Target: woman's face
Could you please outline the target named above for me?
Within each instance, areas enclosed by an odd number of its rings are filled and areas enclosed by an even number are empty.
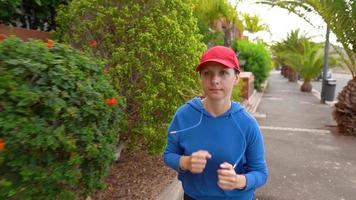
[[[230,101],[232,92],[234,85],[238,83],[238,75],[233,68],[228,68],[221,64],[212,62],[205,65],[202,69],[200,73],[201,81],[203,90],[206,97],[211,100],[216,101],[224,100],[226,101]]]

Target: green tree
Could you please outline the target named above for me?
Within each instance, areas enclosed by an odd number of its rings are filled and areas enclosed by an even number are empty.
[[[269,32],[269,26],[267,24],[263,24],[262,25],[260,17],[256,15],[249,15],[248,13],[244,13],[243,15],[244,21],[243,19],[244,23],[245,30],[251,33],[256,33],[261,31],[265,31]]]
[[[283,55],[285,61],[283,61],[294,69],[303,77],[304,81],[300,89],[304,92],[311,92],[312,88],[310,81],[314,78],[319,75],[321,70],[323,66],[323,58],[322,49],[323,45],[314,43],[308,40],[304,40],[302,43],[302,52],[294,51],[289,51],[281,52]]]
[[[224,46],[231,46],[233,39],[234,39],[232,33],[234,29],[238,29],[241,33],[243,30],[243,25],[242,21],[239,17],[236,10],[236,6],[234,7],[226,0],[192,0],[194,7],[194,14],[198,19],[198,23],[200,28],[200,32],[205,36],[205,40],[208,44],[215,41],[209,40],[210,39],[219,38],[223,38],[223,42]],[[214,27],[214,23],[219,20],[223,23],[223,36],[220,37],[219,33],[215,32],[219,30],[212,31]]]
[[[303,54],[303,44],[305,40],[309,40],[309,38],[305,34],[301,34],[299,28],[288,33],[287,38],[273,45],[272,46],[271,48],[274,55],[275,60],[281,64],[283,66],[287,67],[288,69],[288,75],[289,81],[297,81],[297,70],[294,65],[289,65],[286,61],[286,55],[285,57],[286,52],[291,52],[296,53]]]
[[[160,152],[165,144],[166,130],[171,118],[178,106],[182,104],[188,99],[199,94],[199,87],[198,76],[194,70],[204,46],[198,33],[196,19],[192,14],[192,6],[182,0],[135,0],[131,1],[121,0],[100,1],[94,0],[80,0],[72,2],[68,7],[63,7],[59,13],[58,20],[60,27],[58,34],[65,41],[78,48],[85,49],[88,43],[93,40],[97,41],[97,46],[92,53],[106,60],[106,65],[112,78],[117,91],[126,98],[127,106],[125,111],[127,118],[124,131],[120,136],[122,140],[130,143],[133,148],[149,149],[155,152]]]
[[[338,124],[338,127],[341,133],[356,135],[356,125],[355,121],[356,117],[356,109],[355,111],[356,104],[356,32],[353,27],[356,27],[356,1],[342,0],[334,1],[336,0],[277,0],[279,1],[271,0],[264,0],[260,2],[275,6],[279,6],[297,14],[303,18],[307,18],[306,15],[309,12],[314,12],[320,15],[336,36],[338,40],[342,45],[346,53],[341,55],[345,65],[349,70],[353,77],[338,96],[338,102],[335,107],[333,115]]]
[[[292,31],[287,35],[287,39],[277,43],[271,47],[273,53],[276,61],[280,63],[279,64],[288,66],[303,77],[304,81],[303,85],[301,87],[301,91],[306,92],[311,92],[312,86],[310,82],[312,79],[319,75],[323,66],[323,55],[322,53],[323,45],[312,42],[306,35],[300,35],[298,30]],[[337,61],[333,54],[329,58],[329,63],[334,65]]]
[[[59,5],[63,4],[67,4],[70,0],[2,0],[0,4],[0,23],[11,25],[18,27],[33,29],[38,29],[42,30],[49,31],[54,29],[56,25],[55,20],[56,13],[56,9]]]

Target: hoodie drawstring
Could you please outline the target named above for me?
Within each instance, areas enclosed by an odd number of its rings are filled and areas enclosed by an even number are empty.
[[[190,127],[183,129],[175,131],[172,131],[168,133],[173,134],[189,130],[197,127],[201,124],[203,116],[203,112],[201,109],[200,113],[201,113],[199,122],[196,124]]]
[[[235,124],[238,128],[239,129],[241,130],[239,131],[238,131],[241,135],[243,139],[243,150],[241,154],[238,158],[233,165],[234,170],[235,169],[237,165],[240,161],[244,155],[247,147],[245,136],[244,136],[240,127],[230,112],[230,116]]]
[[[229,114],[235,124],[239,130],[238,132],[240,133],[243,139],[243,150],[241,154],[236,160],[233,165],[234,170],[235,169],[237,165],[241,160],[245,153],[247,146],[245,136],[244,136],[240,127],[232,115],[232,113]],[[203,116],[203,110],[201,110],[200,113],[200,119],[198,123],[190,127],[189,127],[179,130],[169,132],[169,134],[173,134],[182,132],[187,131],[194,128],[198,127],[201,124]]]

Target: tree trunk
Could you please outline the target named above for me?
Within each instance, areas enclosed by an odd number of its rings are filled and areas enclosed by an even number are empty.
[[[281,72],[280,72],[283,77],[284,75],[285,68],[284,65],[282,65],[281,70]]]
[[[311,80],[304,80],[303,84],[301,85],[300,90],[303,92],[311,92],[312,90],[312,85],[310,81]]]
[[[231,47],[232,43],[232,27],[231,25],[227,25],[224,31],[224,46],[229,47]]]
[[[289,68],[289,77],[288,77],[290,82],[297,82],[298,76],[297,72],[295,70],[291,68]]]
[[[350,80],[347,85],[346,85],[338,96],[337,98],[339,102],[335,104],[335,107],[333,112],[333,116],[338,125],[339,133],[348,135],[352,135],[356,136],[356,77],[354,77],[353,80]]]
[[[283,74],[285,78],[288,78],[289,76],[290,70],[291,70],[289,66],[285,66],[284,74]]]

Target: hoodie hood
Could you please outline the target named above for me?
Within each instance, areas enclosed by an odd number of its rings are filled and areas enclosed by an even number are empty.
[[[200,97],[196,97],[187,102],[188,106],[189,105],[193,108],[199,112],[202,112],[205,116],[209,117],[220,118],[218,117],[223,117],[234,114],[235,113],[242,111],[244,108],[237,102],[233,102],[231,103],[231,107],[224,113],[216,117],[215,117],[208,112],[204,107],[203,105]]]

